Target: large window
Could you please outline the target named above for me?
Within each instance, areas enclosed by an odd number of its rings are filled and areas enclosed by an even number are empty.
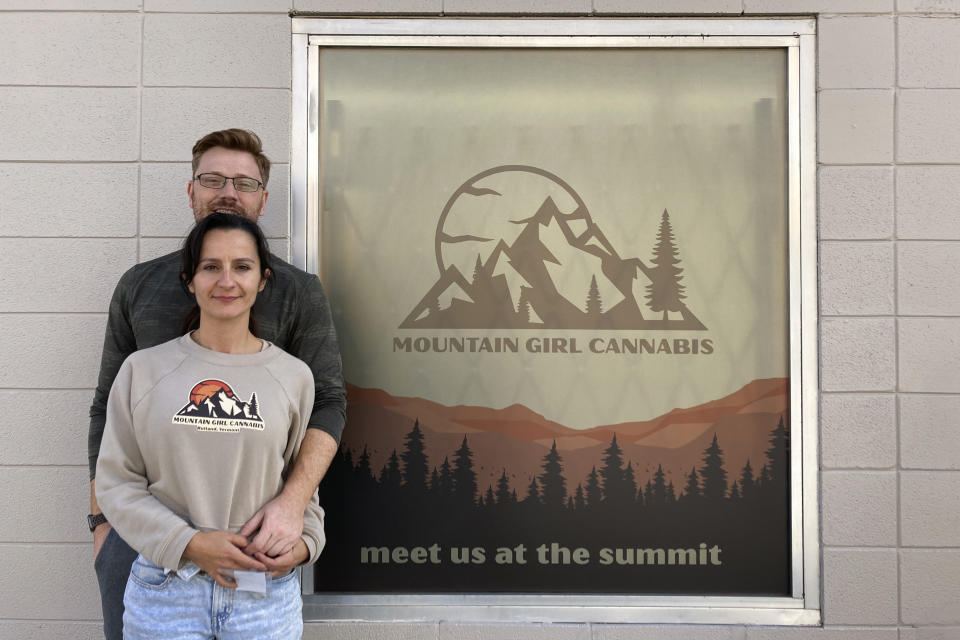
[[[297,261],[320,274],[334,309],[348,387],[348,422],[341,449],[321,488],[329,545],[305,581],[307,615],[315,618],[678,621],[814,624],[819,622],[816,480],[816,312],[812,20],[295,20],[294,25],[294,229]]]

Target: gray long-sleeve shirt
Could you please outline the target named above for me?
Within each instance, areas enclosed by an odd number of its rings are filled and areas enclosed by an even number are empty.
[[[318,278],[299,269],[272,255],[273,276],[258,296],[253,310],[259,337],[275,344],[288,353],[304,361],[311,369],[315,384],[314,404],[308,427],[323,429],[339,442],[344,427],[346,398],[338,343],[329,305]],[[135,351],[160,344],[178,336],[181,320],[194,303],[193,296],[184,291],[180,283],[180,252],[175,252],[132,267],[122,276],[115,289],[110,305],[97,386],[90,411],[88,449],[90,477],[94,478],[105,421],[107,401],[112,384],[123,361]]]

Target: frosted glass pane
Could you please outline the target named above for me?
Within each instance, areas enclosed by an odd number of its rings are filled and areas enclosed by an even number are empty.
[[[320,590],[497,591],[505,575],[507,592],[785,594],[789,592],[788,480],[783,444],[789,416],[787,177],[787,59],[783,49],[488,50],[330,48],[320,54],[321,271],[337,322],[352,407],[344,442],[352,457],[337,463],[383,486],[432,485],[430,479],[407,480],[406,469],[426,465],[428,475],[471,452],[476,509],[515,491],[521,500],[540,479],[544,507],[562,493],[567,514],[576,519],[575,490],[588,486],[591,469],[602,470],[614,433],[633,489],[628,490],[631,514],[594,540],[586,529],[556,515],[557,542],[589,550],[583,572],[551,573],[549,560],[536,570],[496,568],[494,548],[511,545],[494,530],[475,547],[489,551],[473,574],[434,560],[426,537],[422,572],[402,571],[351,546],[344,557],[321,560],[320,572],[344,583],[318,583]],[[692,549],[700,564],[686,573],[657,568],[654,581],[638,581],[613,552],[641,540],[643,546]],[[731,507],[749,460],[749,478],[768,475],[762,513]],[[703,470],[701,489],[719,501],[713,507],[685,512],[693,468]],[[523,531],[531,555],[539,543],[528,514],[498,521],[507,530]],[[332,540],[376,544],[376,534],[360,526],[332,532]],[[422,494],[423,530],[444,529],[442,510]],[[764,540],[727,526],[743,517],[755,517]],[[644,501],[676,505],[652,520]],[[437,553],[449,554],[460,538],[452,534],[440,541]],[[414,423],[424,438],[424,450],[410,450]],[[715,433],[723,459],[706,459]],[[698,539],[677,532],[696,522]],[[561,461],[547,469],[553,444]]]

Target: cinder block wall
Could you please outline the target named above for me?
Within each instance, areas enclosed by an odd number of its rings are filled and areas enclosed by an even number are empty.
[[[0,0],[0,416],[0,559],[0,639],[99,638],[99,604],[84,516],[87,511],[86,414],[97,369],[108,298],[125,267],[170,250],[191,223],[185,195],[190,145],[199,135],[216,128],[239,125],[259,131],[277,165],[264,225],[282,254],[289,238],[290,10],[343,14],[426,15],[818,15],[819,230],[820,234],[823,567],[824,629],[600,625],[310,624],[307,638],[493,639],[926,640],[960,638],[960,443],[956,430],[960,408],[960,0],[293,0],[75,0]]]

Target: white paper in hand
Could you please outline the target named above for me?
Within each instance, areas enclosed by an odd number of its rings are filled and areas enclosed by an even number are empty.
[[[258,593],[262,594],[266,594],[266,588],[267,572],[253,571],[234,570],[234,577],[238,590]]]

